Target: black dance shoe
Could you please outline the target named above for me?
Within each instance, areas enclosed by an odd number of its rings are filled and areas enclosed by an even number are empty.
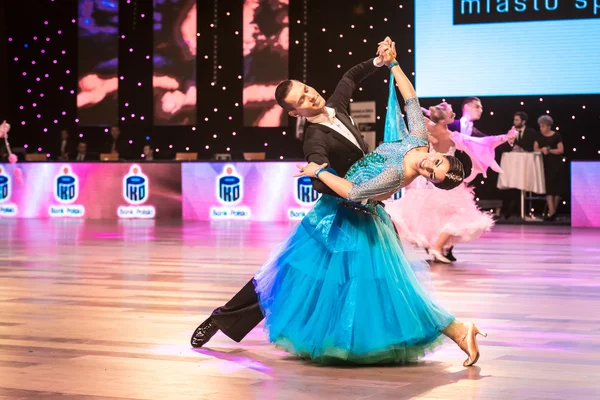
[[[450,248],[445,256],[446,256],[447,259],[453,262],[455,262],[458,260],[453,256],[452,249],[453,251],[453,247],[450,247]]]
[[[196,328],[191,338],[191,343],[192,347],[196,348],[200,348],[206,344],[218,331],[219,329],[209,316],[209,318]]]
[[[544,221],[546,221],[550,222],[555,221],[557,217],[557,213],[554,213],[554,214],[550,216],[551,215],[549,215],[545,217],[544,216]]]

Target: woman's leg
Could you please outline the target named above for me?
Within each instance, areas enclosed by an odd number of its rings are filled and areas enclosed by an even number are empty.
[[[438,237],[434,245],[434,249],[443,254],[444,247],[451,237],[451,235],[447,233],[441,233]]]
[[[448,264],[452,262],[451,260],[447,258],[444,254],[444,250],[445,245],[451,237],[448,233],[441,233],[438,237],[433,247],[427,251],[428,253],[433,256],[435,261],[439,261],[443,263]]]
[[[456,320],[455,320],[442,331],[442,333],[451,339],[456,343],[459,343],[465,335],[467,331],[465,324]]]
[[[477,334],[487,337],[487,334],[480,332],[478,328],[473,324],[468,325],[455,320],[441,332],[444,334],[456,343],[459,347],[462,350],[466,353],[468,357],[463,364],[463,366],[470,366],[476,363],[479,358],[479,350],[476,339]]]

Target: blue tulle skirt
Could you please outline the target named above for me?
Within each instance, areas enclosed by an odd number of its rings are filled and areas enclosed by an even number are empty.
[[[358,364],[399,363],[415,360],[438,342],[442,330],[454,320],[453,316],[434,302],[430,291],[426,290],[429,271],[426,262],[408,262],[389,216],[380,205],[374,204],[357,207],[339,198],[324,195],[310,212],[281,245],[274,249],[269,260],[255,277],[256,292],[266,320],[265,327],[270,341],[292,353],[325,364],[345,362]]]

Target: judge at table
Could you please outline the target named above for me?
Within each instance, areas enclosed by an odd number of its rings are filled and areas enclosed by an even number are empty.
[[[556,214],[560,198],[562,183],[563,158],[564,148],[562,137],[558,132],[552,130],[553,120],[549,115],[543,115],[537,119],[540,127],[540,134],[534,143],[534,151],[543,153],[545,183],[546,191],[546,198],[548,206],[548,212],[545,220],[552,221],[556,220]]]
[[[517,137],[514,145],[512,151],[521,151],[532,152],[534,149],[534,143],[538,135],[534,128],[527,127],[528,116],[526,112],[519,111],[514,114],[513,121],[513,125],[517,131]]]

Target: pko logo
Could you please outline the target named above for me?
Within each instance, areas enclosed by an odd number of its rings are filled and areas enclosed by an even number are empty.
[[[138,165],[135,164],[130,167],[129,173],[124,177],[123,184],[123,195],[125,200],[130,204],[134,205],[143,204],[148,199],[149,193],[149,180]]]
[[[217,179],[217,197],[221,203],[231,205],[237,204],[242,200],[243,194],[243,184],[242,177],[237,174],[233,165],[225,165],[223,172]]]
[[[0,216],[16,216],[18,212],[18,209],[16,205],[8,202],[10,199],[12,190],[11,183],[11,178],[5,170],[0,165]]]
[[[2,167],[0,167],[0,202],[5,202],[9,200],[11,195],[11,180],[9,175],[7,175]]]
[[[61,167],[60,174],[56,176],[55,180],[54,191],[55,199],[62,204],[71,204],[77,200],[79,192],[79,184],[78,177],[74,174],[69,166],[65,165]]]
[[[308,205],[316,202],[320,198],[321,194],[315,190],[312,185],[310,177],[303,176],[298,178],[297,178],[295,186],[295,198],[298,203],[302,205]]]

